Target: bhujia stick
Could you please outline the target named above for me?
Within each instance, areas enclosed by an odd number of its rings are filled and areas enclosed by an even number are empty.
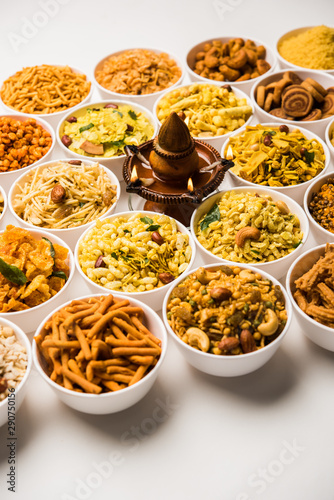
[[[144,375],[148,368],[148,365],[143,365],[139,366],[135,374],[132,379],[129,383],[128,385],[130,386],[134,384],[140,380]]]
[[[67,378],[72,382],[80,386],[86,392],[95,394],[99,394],[102,390],[102,388],[90,382],[76,374],[70,371],[69,369],[62,367],[62,372],[63,376]]]
[[[86,338],[81,329],[77,323],[75,323],[74,328],[74,332],[79,342],[85,356],[85,359],[90,360],[92,359],[92,354],[88,343]]]

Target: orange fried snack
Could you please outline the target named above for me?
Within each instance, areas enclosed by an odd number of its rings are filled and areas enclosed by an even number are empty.
[[[75,300],[68,305],[54,313],[52,317],[44,326],[42,331],[35,339],[39,352],[42,365],[52,380],[62,386],[80,392],[97,394],[121,390],[134,384],[143,378],[156,364],[161,354],[161,341],[150,332],[143,323],[144,319],[144,311],[139,307],[130,307],[128,299],[118,299],[110,295],[98,297],[93,297],[79,301]]]
[[[10,225],[8,225],[0,237],[0,312],[17,311],[28,309],[43,303],[60,291],[69,275],[68,258],[68,250],[60,245],[52,244],[49,240],[36,238],[27,230]]]

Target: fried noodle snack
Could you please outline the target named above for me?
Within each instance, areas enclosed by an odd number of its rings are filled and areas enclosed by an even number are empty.
[[[35,338],[42,361],[48,374],[52,380],[65,388],[84,393],[97,394],[117,391],[133,385],[144,377],[158,362],[161,352],[161,341],[157,338],[146,328],[143,310],[139,307],[132,307],[127,299],[118,299],[111,295],[71,301],[71,304],[57,311],[45,325],[40,335]]]

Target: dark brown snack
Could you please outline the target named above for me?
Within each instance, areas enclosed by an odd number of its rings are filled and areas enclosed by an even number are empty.
[[[51,200],[55,203],[60,203],[64,200],[66,196],[66,192],[64,188],[61,184],[56,184],[53,188],[51,192]]]
[[[300,120],[301,121],[314,121],[322,118],[322,113],[320,109],[316,108],[314,108],[309,114]]]
[[[302,87],[298,85],[292,85],[287,88],[282,100],[282,107],[285,112],[292,117],[297,118],[304,117],[309,114],[312,108],[313,104],[313,97],[307,90]]]

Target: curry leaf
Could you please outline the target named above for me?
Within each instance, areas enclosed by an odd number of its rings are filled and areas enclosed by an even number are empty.
[[[147,229],[147,231],[155,231],[161,227],[162,226],[157,224],[155,225],[154,224],[150,225]]]
[[[53,271],[51,276],[57,277],[65,280],[66,281],[68,279],[66,275],[63,271]]]
[[[90,129],[94,127],[94,124],[92,123],[90,123],[87,125],[79,128],[79,132],[82,133],[82,132]]]
[[[27,279],[24,273],[17,267],[13,265],[7,264],[4,260],[0,258],[0,273],[11,282],[18,285],[22,285],[26,283]]]
[[[310,152],[306,151],[304,154],[304,157],[307,163],[311,164],[314,160],[314,156],[315,154],[314,152]]]
[[[117,254],[114,252],[112,252],[111,255],[114,259],[118,260]]]
[[[131,110],[129,110],[128,113],[130,117],[134,120],[137,120],[137,116],[135,112]]]
[[[145,216],[146,217],[140,218],[140,221],[144,223],[145,224],[151,224],[149,225],[153,224],[154,221],[150,218]]]
[[[48,238],[44,237],[41,238],[43,239],[49,243],[50,245],[50,254],[54,261],[55,259],[55,251],[52,243]]]
[[[219,221],[221,216],[218,204],[214,204],[212,208],[209,211],[201,223],[200,226],[201,231],[203,231],[208,228],[210,223],[217,221]]]

